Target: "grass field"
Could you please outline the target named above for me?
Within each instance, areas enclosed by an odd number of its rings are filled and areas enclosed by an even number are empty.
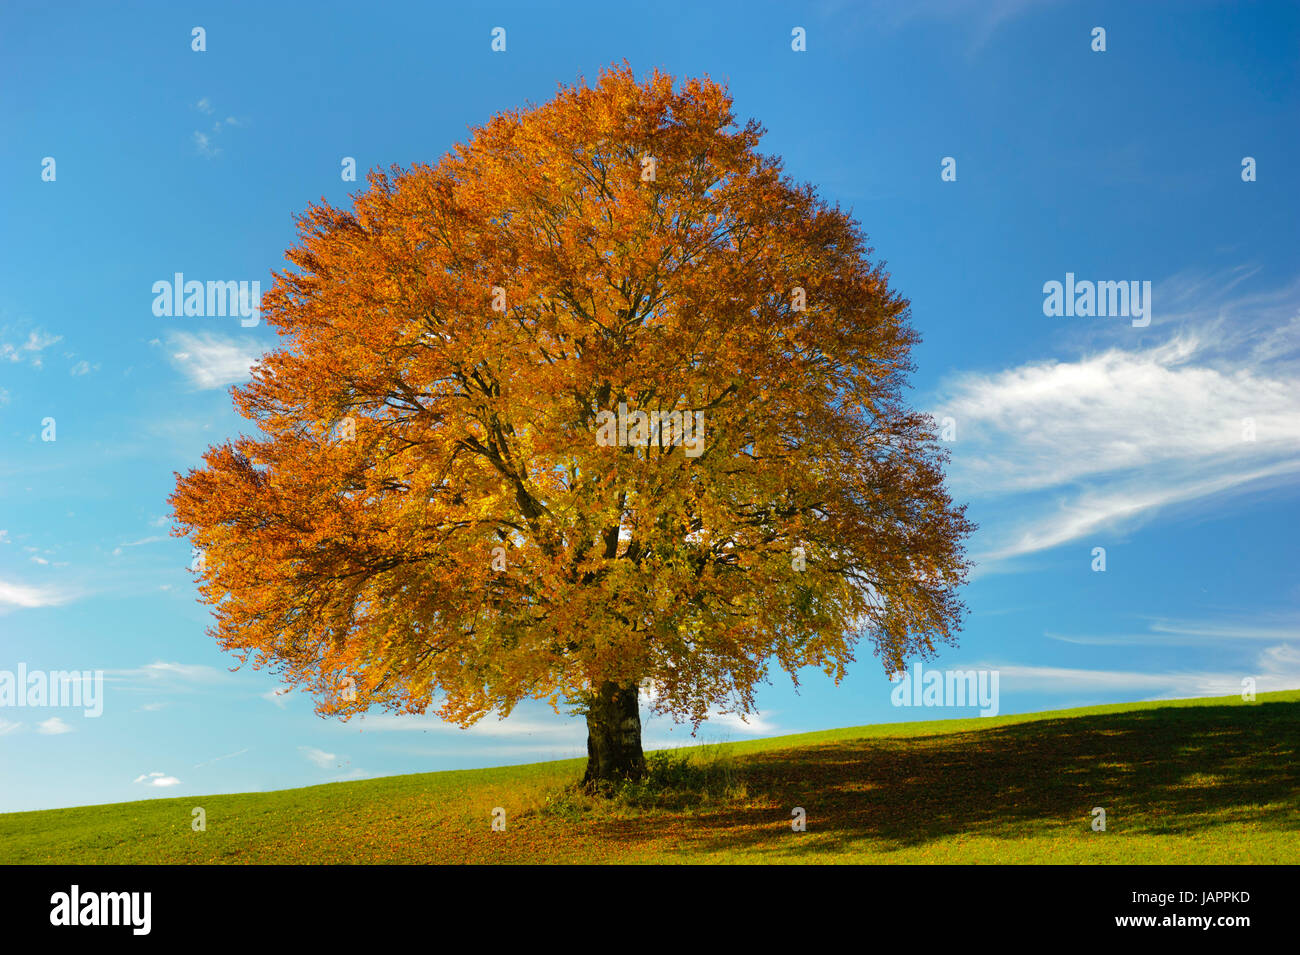
[[[613,801],[580,798],[565,791],[582,773],[583,759],[489,769],[399,776],[274,792],[165,799],[47,811],[0,814],[0,863],[507,863],[628,862],[1073,863],[1298,863],[1300,853],[1300,691],[1286,691],[1245,703],[1238,697],[1125,704],[1015,716],[856,727],[678,751],[659,771],[685,780],[685,790],[645,786]],[[807,831],[792,831],[792,808],[806,809]],[[206,810],[207,831],[191,830],[191,809]],[[1106,810],[1106,832],[1091,829],[1093,807]],[[506,830],[491,830],[495,807],[505,809]]]

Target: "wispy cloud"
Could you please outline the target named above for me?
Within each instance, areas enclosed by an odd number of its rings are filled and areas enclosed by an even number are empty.
[[[1244,678],[1254,679],[1256,692],[1269,692],[1300,688],[1300,651],[1290,644],[1280,644],[1261,651],[1252,663],[1235,672],[1215,671],[1150,672],[1017,665],[981,664],[988,669],[996,669],[1000,675],[1001,692],[1070,692],[1097,693],[1100,697],[1117,692],[1151,692],[1153,700],[1233,695],[1242,692]]]
[[[287,703],[286,698],[292,690],[280,688],[273,688],[265,693],[261,694],[261,698],[273,703],[279,708],[284,709]]]
[[[708,716],[707,725],[714,728],[723,728],[750,735],[758,736],[775,734],[778,730],[777,726],[771,719],[760,714],[752,713],[742,718],[739,714],[714,712]]]
[[[299,749],[309,761],[321,768],[333,768],[339,757],[335,754],[326,752],[317,748],[308,746],[300,746]]]
[[[194,131],[192,135],[192,140],[199,154],[207,158],[214,158],[221,154],[221,149],[213,144],[211,137],[207,134],[200,131]]]
[[[195,765],[193,768],[198,769],[216,762],[225,760],[237,757],[251,751],[251,748],[245,748],[235,752],[207,760]]]
[[[215,120],[209,131],[195,130],[192,134],[192,140],[198,153],[206,158],[215,158],[221,154],[222,150],[216,143],[216,138],[228,127],[241,127],[247,125],[247,121],[233,116],[227,116],[224,120],[220,119]],[[214,113],[215,109],[209,98],[205,97],[194,103],[194,108],[204,114],[210,116]]]
[[[37,724],[37,732],[44,735],[60,735],[73,732],[73,727],[68,724],[59,717],[53,717]]]
[[[1049,6],[1058,0],[912,0],[906,3],[897,3],[890,0],[851,0],[829,6],[840,22],[847,16],[858,16],[857,28],[872,28],[878,31],[896,32],[913,25],[931,29],[937,24],[960,29],[968,38],[968,54],[974,54],[988,43],[999,27],[1037,8]]]
[[[1002,545],[978,555],[975,560],[990,562],[1043,550],[1107,530],[1132,529],[1153,518],[1161,509],[1173,504],[1207,498],[1217,494],[1237,491],[1266,482],[1290,483],[1300,467],[1300,461],[1290,461],[1255,470],[1238,470],[1201,480],[1188,480],[1166,487],[1149,487],[1138,477],[1109,488],[1077,490],[1073,497],[1067,496],[1050,505],[1037,508],[1037,515],[1002,537]]]
[[[261,353],[254,345],[213,333],[190,333],[176,332],[169,337],[169,352],[172,363],[199,389],[217,388],[247,380],[251,369],[260,359]]]
[[[208,680],[221,678],[222,672],[208,666],[159,661],[140,668],[140,672],[152,677],[173,676],[188,680]]]
[[[56,606],[73,600],[75,595],[68,591],[50,587],[37,587],[0,580],[0,614],[10,609],[19,608],[25,609]]]
[[[1213,622],[1191,622],[1157,619],[1150,622],[1145,631],[1105,635],[1048,632],[1044,635],[1056,641],[1072,644],[1102,646],[1147,645],[1178,646],[1222,645],[1226,642],[1247,641],[1271,642],[1293,641],[1300,646],[1300,620],[1269,625],[1231,621]]]
[[[1152,326],[1165,340],[1144,347],[1122,348],[1114,343],[1072,359],[1039,361],[997,372],[964,374],[946,382],[935,401],[935,416],[953,418],[957,426],[950,476],[958,497],[1007,506],[1008,520],[987,521],[976,563],[986,563],[1050,548],[1103,530],[1132,528],[1168,506],[1252,488],[1293,484],[1300,467],[1300,335],[1285,332],[1300,315],[1300,283],[1265,294],[1227,296],[1223,289],[1236,290],[1237,276],[1224,274],[1217,299],[1204,291],[1195,312],[1179,312],[1175,306],[1188,295],[1183,285],[1161,284],[1172,301],[1171,314]]]
[[[105,670],[105,679],[116,682],[133,682],[147,684],[151,690],[168,689],[168,684],[183,683],[210,683],[227,679],[231,675],[210,666],[160,661],[139,667],[126,669]]]
[[[165,536],[156,535],[154,536],[149,536],[133,541],[124,542],[113,549],[112,554],[119,557],[123,552],[123,548],[130,548],[143,546],[154,543],[164,542],[171,539]]]
[[[170,539],[165,536],[154,535],[142,538],[132,541],[124,542],[118,546],[122,547],[136,547],[158,542],[166,541]]]

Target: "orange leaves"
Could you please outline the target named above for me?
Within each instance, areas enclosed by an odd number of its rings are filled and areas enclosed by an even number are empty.
[[[207,555],[202,586],[221,645],[273,666],[317,695],[320,712],[347,714],[378,705],[469,721],[527,698],[574,698],[595,682],[654,681],[657,709],[691,717],[728,702],[744,708],[772,658],[789,670],[812,664],[837,674],[864,635],[890,660],[950,638],[959,620],[965,519],[946,496],[926,419],[906,412],[899,396],[913,334],[906,324],[907,305],[870,261],[857,223],[781,177],[779,162],[756,153],[760,126],[736,127],[727,91],[704,78],[677,84],[658,72],[640,83],[623,68],[535,108],[496,116],[435,165],[371,173],[351,212],[313,205],[299,219],[300,241],[262,306],[283,341],[234,400],[259,434],[209,451],[204,467],[179,478],[172,503],[182,528]],[[702,413],[704,452],[688,458],[681,447],[600,446],[596,421],[620,406]],[[644,179],[644,156],[654,157],[654,179]]]

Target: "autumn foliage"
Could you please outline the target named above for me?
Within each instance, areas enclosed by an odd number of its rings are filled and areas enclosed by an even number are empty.
[[[908,303],[891,289],[856,223],[757,151],[761,127],[736,124],[726,89],[706,79],[636,78],[627,68],[604,71],[595,85],[564,88],[546,105],[499,114],[435,164],[372,173],[350,212],[321,203],[299,218],[300,243],[263,301],[263,314],[282,339],[233,397],[256,432],[208,450],[204,466],[179,477],[171,502],[180,532],[206,555],[199,582],[221,645],[313,692],[320,713],[348,715],[376,706],[467,723],[531,697],[582,706],[594,737],[641,688],[654,710],[697,722],[715,708],[745,713],[773,661],[792,674],[810,665],[838,678],[865,637],[890,672],[952,640],[962,611],[956,592],[967,571],[962,542],[972,527],[946,494],[932,419],[907,409],[901,394],[909,368]],[[622,412],[676,412],[703,425],[694,452],[665,429],[646,440],[643,418],[617,443],[597,437]]]

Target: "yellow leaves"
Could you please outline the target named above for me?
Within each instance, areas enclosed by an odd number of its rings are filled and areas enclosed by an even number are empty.
[[[528,696],[557,696],[610,675],[663,680],[662,706],[679,714],[705,711],[728,686],[745,693],[773,654],[784,665],[839,664],[850,656],[859,618],[872,612],[862,587],[871,580],[893,596],[891,625],[875,635],[891,656],[948,635],[959,615],[955,598],[921,600],[922,578],[959,583],[964,519],[936,486],[917,423],[901,413],[898,394],[912,336],[882,273],[868,262],[855,223],[783,181],[755,151],[757,128],[734,129],[727,91],[702,78],[679,85],[658,72],[641,83],[625,68],[536,108],[495,118],[440,162],[372,176],[353,213],[313,206],[300,222],[301,245],[287,254],[299,271],[279,276],[266,300],[285,341],[235,399],[263,435],[208,454],[206,467],[179,479],[172,503],[185,531],[210,549],[206,589],[223,646],[251,651],[321,688],[356,668],[374,705],[423,707],[442,694],[445,717],[465,721]],[[708,452],[698,457],[597,444],[593,413],[625,403],[645,408],[704,409]],[[810,546],[807,573],[790,571],[793,541]],[[352,440],[340,440],[329,426],[345,411],[356,422]],[[786,290],[805,287],[809,311],[794,313]],[[923,538],[905,526],[919,512],[936,524]],[[844,394],[871,401],[870,417],[845,409]],[[640,156],[656,157],[654,183],[642,182]],[[491,289],[504,291],[504,309],[491,310]]]

